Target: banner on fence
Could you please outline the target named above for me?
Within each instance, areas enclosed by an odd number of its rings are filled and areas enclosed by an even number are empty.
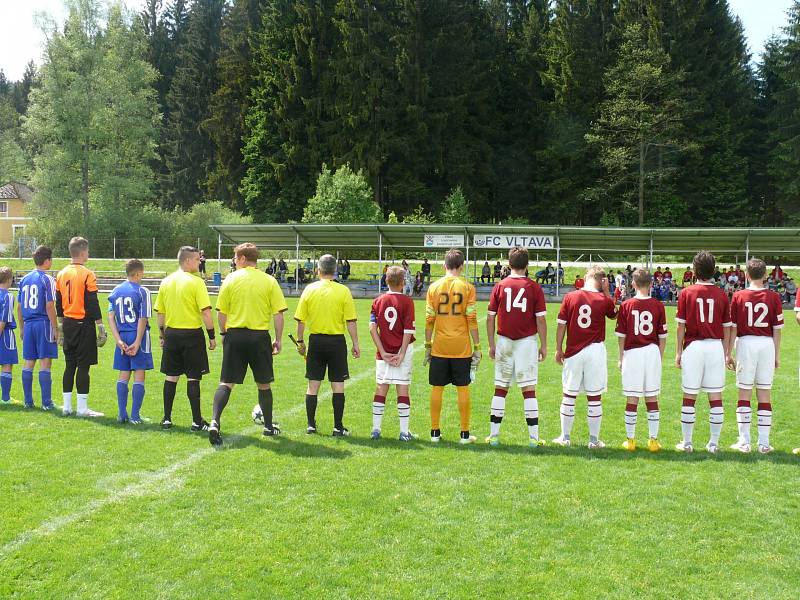
[[[546,236],[538,235],[534,236],[516,235],[494,234],[485,234],[473,236],[473,246],[477,248],[498,249],[506,249],[518,246],[529,249],[555,249],[554,236]]]
[[[423,242],[424,247],[444,247],[448,248],[457,247],[464,247],[464,235],[448,234],[425,234]]]

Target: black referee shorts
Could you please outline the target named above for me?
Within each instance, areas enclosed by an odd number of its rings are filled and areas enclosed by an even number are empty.
[[[179,329],[167,328],[164,333],[164,343],[162,351],[161,366],[160,371],[167,376],[176,376],[185,375],[190,379],[200,380],[204,374],[210,373],[204,333],[202,329]]]
[[[323,380],[327,371],[329,382],[342,382],[349,379],[349,374],[347,356],[348,349],[344,335],[312,334],[309,338],[306,365],[306,376],[307,380],[319,381]]]
[[[98,363],[97,339],[95,322],[91,320],[77,320],[65,317],[62,324],[63,336],[63,349],[65,362],[81,367],[87,367]]]
[[[447,358],[432,356],[429,365],[429,385],[434,386],[445,386],[449,384],[457,386],[468,386],[471,382],[470,374],[471,368],[471,358]]]
[[[243,383],[248,367],[252,370],[254,379],[257,384],[265,384],[274,382],[272,347],[272,340],[269,332],[239,328],[228,329],[223,339],[223,357],[220,382],[238,384]]]

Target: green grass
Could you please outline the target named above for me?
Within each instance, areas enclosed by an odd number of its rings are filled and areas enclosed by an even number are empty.
[[[288,345],[276,361],[276,416],[285,432],[279,439],[263,439],[249,417],[256,398],[252,383],[236,388],[223,420],[224,450],[212,451],[205,436],[188,432],[189,409],[180,383],[172,432],[159,431],[162,376],[151,372],[143,411],[154,423],[137,428],[115,424],[115,373],[110,369],[112,345],[102,349],[101,364],[92,371],[91,407],[105,411],[108,418],[90,421],[25,410],[18,404],[0,407],[3,441],[0,462],[0,597],[51,598],[305,598],[530,597],[587,598],[797,598],[797,549],[800,538],[799,460],[788,452],[800,443],[797,377],[800,331],[788,311],[782,362],[774,389],[775,422],[772,440],[778,451],[770,456],[697,453],[687,456],[671,450],[679,438],[679,371],[665,367],[661,437],[667,450],[658,455],[618,450],[625,436],[615,338],[608,338],[610,380],[602,436],[610,448],[592,453],[581,446],[587,436],[584,399],[579,399],[572,448],[528,449],[519,391],[510,392],[500,448],[457,446],[458,420],[453,389],[447,391],[442,423],[445,440],[438,447],[428,444],[428,387],[418,351],[412,395],[412,429],[421,435],[418,443],[400,444],[393,394],[387,406],[383,441],[369,441],[374,362],[367,331],[368,301],[357,301],[363,357],[352,361],[345,422],[354,434],[347,440],[305,435],[303,363]],[[541,433],[548,440],[559,434],[560,370],[550,357],[541,367],[539,388]],[[492,363],[486,358],[473,388],[473,431],[481,440],[488,432],[488,410],[492,387]],[[725,448],[735,440],[735,393],[729,372],[722,443]],[[219,350],[212,354],[212,375],[203,380],[203,403],[208,416],[222,358]],[[707,440],[707,404],[698,402],[697,447]],[[320,402],[319,423],[323,433],[332,428],[329,395]],[[548,305],[552,355],[557,305]],[[641,411],[637,437],[646,440],[646,421]],[[53,378],[59,382],[64,361],[57,361]],[[13,396],[22,399],[16,368]],[[418,327],[422,328],[424,312],[418,303]],[[666,356],[675,354],[671,335]]]

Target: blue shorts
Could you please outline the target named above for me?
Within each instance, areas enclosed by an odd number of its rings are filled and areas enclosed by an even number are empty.
[[[150,333],[148,329],[143,337],[141,345],[136,355],[132,356],[123,353],[118,346],[115,348],[113,364],[113,369],[120,371],[153,370],[154,366],[150,338]],[[121,339],[128,345],[132,344],[136,338],[136,331],[119,332]]]
[[[58,347],[49,320],[36,320],[24,322],[23,339],[23,360],[53,359],[58,358]]]
[[[0,365],[13,365],[19,363],[15,331],[12,329],[4,329],[2,335],[0,335]]]

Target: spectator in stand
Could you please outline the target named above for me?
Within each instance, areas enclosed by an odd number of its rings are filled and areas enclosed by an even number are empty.
[[[556,270],[553,266],[552,263],[548,263],[548,264],[545,270],[546,274],[545,275],[545,283],[555,283],[556,274]]]
[[[430,284],[431,272],[431,267],[429,263],[427,258],[423,258],[423,263],[421,267],[421,271],[425,282]]]
[[[733,284],[735,288],[738,288],[738,285],[740,282],[739,278],[735,270],[731,267],[727,274],[727,282]]]
[[[414,296],[421,295],[424,285],[424,277],[421,271],[417,271],[414,283],[413,292]]]
[[[781,297],[782,298],[784,297],[786,292],[785,281],[785,277],[782,279],[777,281],[777,287],[776,291]]]
[[[557,271],[558,281],[559,285],[564,285],[564,270],[560,262],[559,262],[557,266]]]
[[[481,277],[481,284],[485,283],[490,284],[492,283],[492,270],[489,264],[488,259],[484,264],[482,268]]]
[[[265,271],[268,275],[276,276],[277,275],[278,265],[276,259],[273,257],[270,262]]]
[[[661,280],[663,277],[663,273],[661,269],[661,267],[657,267],[655,272],[653,274],[654,279]]]
[[[314,268],[314,266],[311,260],[311,258],[307,258],[307,259],[303,267],[306,275],[311,276],[313,272]]]
[[[493,276],[494,280],[500,280],[502,275],[502,265],[499,259],[494,266],[493,271]]]
[[[501,279],[502,280],[510,276],[511,272],[510,267],[507,265],[502,267],[500,280]]]
[[[404,266],[404,283],[403,294],[407,296],[411,296],[413,292],[414,281],[414,277],[411,273],[408,263],[404,260],[403,262]]]
[[[201,277],[205,280],[206,278],[206,258],[205,254],[203,250],[201,250],[200,255],[199,272]]]
[[[682,282],[684,287],[694,284],[694,274],[690,267],[687,267],[684,273]]]
[[[614,278],[615,290],[623,288],[625,279],[621,270],[619,271],[618,271]]]
[[[797,293],[797,288],[795,283],[792,278],[787,276],[785,280],[785,287],[784,302],[788,304],[793,304]]]
[[[668,300],[671,302],[677,302],[678,288],[673,279],[668,279]]]
[[[301,284],[305,283],[306,281],[306,272],[303,267],[298,266],[295,271],[295,277],[297,282]]]
[[[740,285],[744,285],[746,283],[745,276],[744,272],[739,264],[738,263],[735,267],[735,272],[739,281]]]
[[[543,268],[535,273],[535,281],[538,283],[542,284],[547,282],[547,273],[546,268]]]
[[[775,268],[773,270],[770,274],[771,277],[776,280],[782,279],[784,275],[784,273],[780,266],[781,265],[776,264]]]
[[[719,267],[716,267],[715,270],[714,274],[713,279],[717,284],[718,286],[721,282],[723,277],[721,271],[720,273]]]
[[[574,282],[574,286],[576,290],[579,290],[584,288],[585,282],[583,278],[579,275],[577,275]]]
[[[230,266],[230,271],[231,273],[235,272],[237,267],[236,266],[235,259],[231,259]]]
[[[278,263],[278,279],[281,283],[284,279],[288,270],[287,264],[283,258],[281,258]]]
[[[736,283],[729,279],[725,285],[724,284],[724,289],[726,293],[728,296],[729,300],[731,300],[734,292],[736,291]]]
[[[670,281],[670,283],[673,279],[673,275],[669,267],[667,265],[664,270],[663,275],[663,279],[666,281]]]
[[[336,274],[335,280],[339,281],[339,282],[343,281],[344,269],[344,265],[343,261],[340,257],[337,261]]]
[[[345,268],[345,281],[349,280],[351,273],[351,266],[349,262],[349,259],[345,258],[344,264]]]

